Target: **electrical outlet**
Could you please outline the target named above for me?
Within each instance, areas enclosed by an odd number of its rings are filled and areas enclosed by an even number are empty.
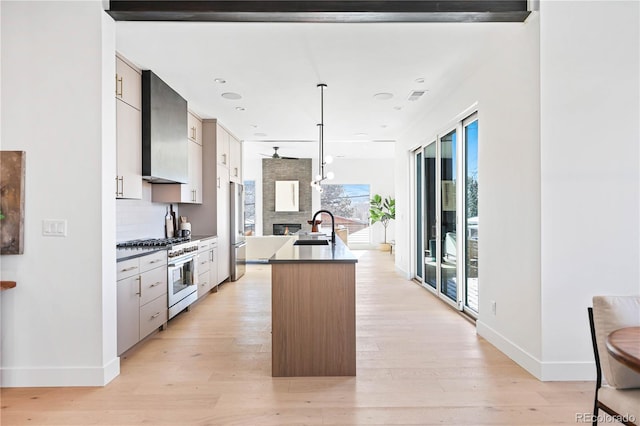
[[[67,220],[43,220],[42,225],[42,236],[48,236],[67,237]]]
[[[493,315],[496,315],[496,301],[491,301],[491,311]]]

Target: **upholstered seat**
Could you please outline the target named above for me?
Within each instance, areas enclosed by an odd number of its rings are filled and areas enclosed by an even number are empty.
[[[613,331],[625,327],[640,326],[640,297],[634,296],[594,296],[593,301],[593,308],[588,308],[592,340],[597,371],[593,422],[593,426],[598,424],[598,415],[600,408],[625,425],[636,425],[640,418],[640,374],[630,369],[610,356],[606,348],[606,338]]]

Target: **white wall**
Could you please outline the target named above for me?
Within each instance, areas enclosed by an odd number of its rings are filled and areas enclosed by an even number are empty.
[[[119,373],[119,360],[116,356],[115,227],[115,201],[113,197],[113,179],[115,168],[115,106],[113,92],[113,77],[115,70],[115,24],[102,12],[101,2],[2,2],[2,150],[26,150],[25,246],[24,255],[2,256],[1,279],[16,280],[18,286],[2,295],[2,386],[104,385]],[[69,225],[67,238],[42,237],[42,219],[65,219]]]
[[[408,152],[414,146],[434,140],[437,134],[445,134],[456,122],[472,111],[471,107],[477,103],[479,124],[479,261],[480,287],[478,333],[537,375],[541,353],[540,306],[540,207],[539,112],[539,28],[537,16],[531,16],[525,24],[500,24],[496,29],[503,32],[500,43],[492,47],[483,62],[483,66],[473,70],[431,109],[425,113],[423,121],[410,129],[398,145],[396,154],[397,246],[396,262],[399,269],[408,273],[413,252],[411,245],[413,210],[409,201],[413,194],[413,183],[410,177],[410,168],[413,158]],[[496,301],[496,315],[490,315],[491,300]]]
[[[398,209],[408,209],[412,183],[409,177],[409,148],[432,139],[457,114],[477,101],[479,112],[480,313],[476,331],[542,380],[592,380],[595,370],[586,313],[594,294],[640,294],[640,225],[640,122],[640,57],[639,4],[634,1],[602,1],[584,2],[542,1],[539,14],[533,14],[524,25],[506,25],[503,43],[485,59],[485,65],[464,80],[426,116],[424,122],[409,131],[396,155],[407,159],[396,164]],[[410,272],[411,216],[403,212],[398,222],[397,267]],[[490,314],[489,302],[497,301],[497,315]]]
[[[548,2],[541,3],[541,80],[542,236],[542,320],[543,378],[555,380],[594,377],[593,357],[586,312],[593,295],[640,295],[639,248],[640,156],[640,3],[633,1]]]

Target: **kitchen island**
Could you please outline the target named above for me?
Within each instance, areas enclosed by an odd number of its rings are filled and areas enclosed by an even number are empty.
[[[355,308],[355,266],[357,259],[339,238],[333,244],[323,245],[296,245],[296,241],[305,237],[299,237],[288,242],[269,259],[272,269],[272,376],[277,377],[306,376],[356,376]]]

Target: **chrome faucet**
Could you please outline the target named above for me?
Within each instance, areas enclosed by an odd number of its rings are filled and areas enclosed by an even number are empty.
[[[332,223],[332,227],[331,240],[333,245],[335,245],[335,221],[334,216],[330,211],[322,209],[323,210],[319,210],[313,215],[312,222],[313,223],[315,224],[316,217],[321,213],[324,212],[328,214],[331,218]]]

